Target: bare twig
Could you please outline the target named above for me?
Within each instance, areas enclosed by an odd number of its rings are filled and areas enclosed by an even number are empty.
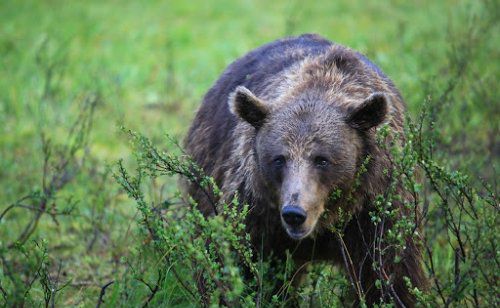
[[[21,198],[14,203],[8,206],[0,215],[0,222],[8,212],[20,204],[24,201],[29,199],[33,197],[33,195],[28,195]]]
[[[113,279],[112,281],[111,281],[107,283],[103,286],[102,285],[101,289],[97,304],[96,303],[96,308],[99,308],[104,301],[103,299],[105,295],[106,291],[107,288],[115,282]]]
[[[3,297],[6,302],[7,300],[7,293],[6,291],[1,284],[1,281],[0,283],[0,292],[1,292]]]
[[[341,234],[337,231],[336,234],[338,239],[341,244],[341,251],[344,262],[349,275],[348,274],[350,281],[351,279],[351,284],[356,292],[357,295],[360,300],[364,299],[364,293],[362,288],[360,284],[360,281],[357,276],[356,273],[353,262],[346,245]]]
[[[164,277],[163,271],[159,269],[158,274],[158,278],[155,286],[153,287],[144,281],[141,281],[147,285],[151,292],[143,306],[143,307],[147,307],[150,303],[156,294],[160,287],[160,283],[161,283]]]

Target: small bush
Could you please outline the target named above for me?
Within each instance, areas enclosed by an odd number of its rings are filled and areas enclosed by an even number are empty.
[[[420,242],[429,288],[420,291],[406,282],[422,306],[499,306],[498,248],[499,214],[497,185],[500,144],[498,70],[499,3],[495,0],[410,2],[322,1],[277,1],[274,7],[257,2],[215,1],[206,6],[190,6],[182,2],[149,1],[145,3],[74,2],[70,5],[31,1],[0,1],[0,277],[0,306],[99,306],[279,306],[294,305],[316,307],[350,306],[363,298],[348,264],[337,268],[325,263],[308,263],[304,267],[310,274],[299,284],[290,284],[298,270],[291,260],[281,263],[250,248],[245,228],[246,204],[213,202],[219,215],[206,217],[197,210],[196,202],[177,192],[176,178],[194,181],[212,195],[220,194],[216,184],[193,164],[174,140],[157,137],[166,132],[178,138],[184,131],[199,99],[226,64],[252,47],[283,35],[315,32],[362,51],[394,79],[409,106],[404,145],[389,144],[394,165],[387,193],[378,197],[371,222],[380,227],[387,217],[398,216],[398,224],[384,228],[386,236],[378,240],[401,249],[406,236]],[[134,145],[130,151],[113,130],[115,121],[150,137],[125,131]],[[376,285],[390,296],[392,282],[381,275]],[[396,195],[392,185],[403,185],[411,198]],[[332,236],[342,237],[342,224],[332,226]],[[379,130],[380,145],[386,144],[387,130]],[[393,205],[403,200],[410,200],[400,212]],[[372,264],[381,274],[384,261]]]
[[[228,204],[221,201],[213,205],[218,211],[217,215],[206,217],[197,209],[196,202],[179,194],[157,205],[146,200],[141,184],[146,180],[155,180],[159,177],[177,175],[200,186],[209,194],[220,195],[220,191],[213,179],[208,177],[186,155],[174,155],[172,151],[160,151],[144,136],[128,131],[135,146],[137,169],[132,177],[120,161],[114,177],[137,203],[142,215],[143,232],[149,238],[152,250],[157,257],[158,282],[148,301],[161,289],[161,284],[172,275],[175,284],[191,298],[192,303],[205,306],[216,305],[234,306],[286,305],[289,300],[310,302],[327,306],[344,304],[352,299],[347,290],[353,286],[357,300],[363,301],[362,289],[354,287],[359,284],[346,262],[346,273],[335,271],[324,264],[312,266],[311,275],[305,284],[294,290],[290,283],[297,270],[289,263],[276,266],[272,259],[265,259],[250,247],[249,235],[245,231],[245,219],[249,205],[238,203],[237,198]],[[431,152],[435,142],[423,126],[427,116],[424,112],[418,122],[407,121],[405,145],[390,144],[390,150],[393,168],[387,171],[392,180],[385,194],[376,198],[372,221],[382,232],[375,244],[374,253],[384,255],[383,251],[376,250],[378,240],[403,252],[406,237],[412,237],[424,246],[424,261],[431,287],[427,290],[420,290],[407,283],[422,305],[477,305],[497,302],[497,292],[495,264],[497,233],[488,231],[498,229],[496,197],[488,186],[475,188],[467,177],[456,171],[449,171],[432,157]],[[391,294],[392,281],[380,271],[377,287]],[[381,146],[387,145],[388,128],[384,126],[378,133]],[[395,188],[401,182],[412,198],[398,195]],[[442,257],[452,254],[454,261],[435,267]],[[375,270],[384,268],[383,258],[373,257]],[[397,217],[397,223],[384,229],[384,219]],[[342,238],[342,226],[332,226],[332,234]],[[406,212],[392,205],[396,202],[405,202]],[[284,283],[280,289],[276,282],[280,280]],[[421,173],[424,180],[417,180]],[[268,281],[267,277],[277,277]],[[179,147],[174,141],[170,144]]]

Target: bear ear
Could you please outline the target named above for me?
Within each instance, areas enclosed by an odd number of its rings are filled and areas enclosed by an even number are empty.
[[[366,99],[348,115],[347,119],[347,123],[352,127],[360,130],[365,131],[380,124],[385,121],[388,111],[388,100],[385,94],[379,92],[375,92]]]
[[[235,90],[230,96],[229,101],[229,105],[231,112],[237,116],[250,124],[256,128],[260,128],[262,125],[269,112],[269,110],[267,106],[249,90],[243,86],[238,86]]]

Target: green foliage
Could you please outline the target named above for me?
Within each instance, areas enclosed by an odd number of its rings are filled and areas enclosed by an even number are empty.
[[[388,228],[380,243],[402,250],[407,236],[422,244],[425,270],[430,283],[428,290],[420,290],[405,282],[423,306],[499,306],[498,243],[499,226],[497,187],[500,135],[498,77],[499,1],[318,1],[307,3],[298,1],[252,2],[219,1],[194,3],[177,1],[119,2],[6,1],[0,3],[0,306],[197,306],[202,305],[283,306],[289,304],[330,307],[351,305],[356,296],[363,304],[363,294],[357,294],[352,273],[327,264],[309,263],[304,268],[310,273],[300,285],[290,284],[298,270],[291,260],[283,264],[264,259],[250,248],[244,222],[249,207],[234,200],[214,201],[215,216],[203,216],[192,199],[179,193],[176,178],[197,182],[213,199],[221,193],[213,179],[204,175],[174,141],[183,137],[201,97],[227,64],[252,48],[284,35],[315,32],[365,53],[393,79],[409,105],[404,144],[392,144],[388,128],[380,128],[378,142],[390,150],[394,168],[385,171],[392,181],[385,194],[377,197],[371,217],[375,226],[397,216],[397,222]],[[390,293],[391,281],[381,276],[375,286]],[[404,185],[407,195],[401,196],[394,187]],[[331,229],[342,239],[342,224]],[[343,192],[335,190],[330,197],[338,200]],[[383,268],[385,262],[374,262],[374,269]],[[131,128],[117,134],[116,126]],[[347,220],[349,213],[338,213]],[[373,251],[384,257],[384,250]]]

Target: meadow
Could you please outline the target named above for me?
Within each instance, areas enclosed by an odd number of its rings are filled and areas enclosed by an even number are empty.
[[[381,68],[398,86],[408,106],[409,155],[400,165],[420,170],[415,185],[419,197],[417,206],[426,213],[423,231],[425,239],[424,264],[432,287],[427,291],[416,290],[421,306],[490,307],[500,305],[498,236],[500,228],[497,186],[500,149],[500,105],[499,100],[500,54],[500,5],[497,0],[465,1],[265,1],[21,1],[5,0],[0,2],[0,305],[33,307],[98,306],[198,306],[204,303],[191,278],[199,268],[194,250],[204,246],[199,240],[207,231],[219,235],[222,242],[246,238],[240,229],[220,229],[196,216],[164,226],[163,214],[178,201],[177,169],[162,173],[152,171],[151,165],[162,161],[183,167],[177,142],[181,142],[203,96],[227,65],[253,48],[278,38],[305,33],[317,33],[363,53]],[[223,264],[216,257],[206,264],[230,276],[214,276],[214,288],[209,301],[216,306],[227,291],[229,304],[244,306],[280,306],[288,304],[292,287],[276,293],[271,282],[273,275],[264,261],[247,261],[258,266],[260,283],[244,281],[237,261],[246,257],[228,255]],[[311,269],[311,279],[295,292],[301,306],[349,306],[349,284],[343,273],[324,264]],[[284,281],[290,278],[289,266],[276,271]],[[202,228],[201,234],[193,235],[188,228]],[[216,249],[231,251],[231,244]],[[217,281],[229,286],[220,290]],[[228,212],[236,221],[242,217]]]

